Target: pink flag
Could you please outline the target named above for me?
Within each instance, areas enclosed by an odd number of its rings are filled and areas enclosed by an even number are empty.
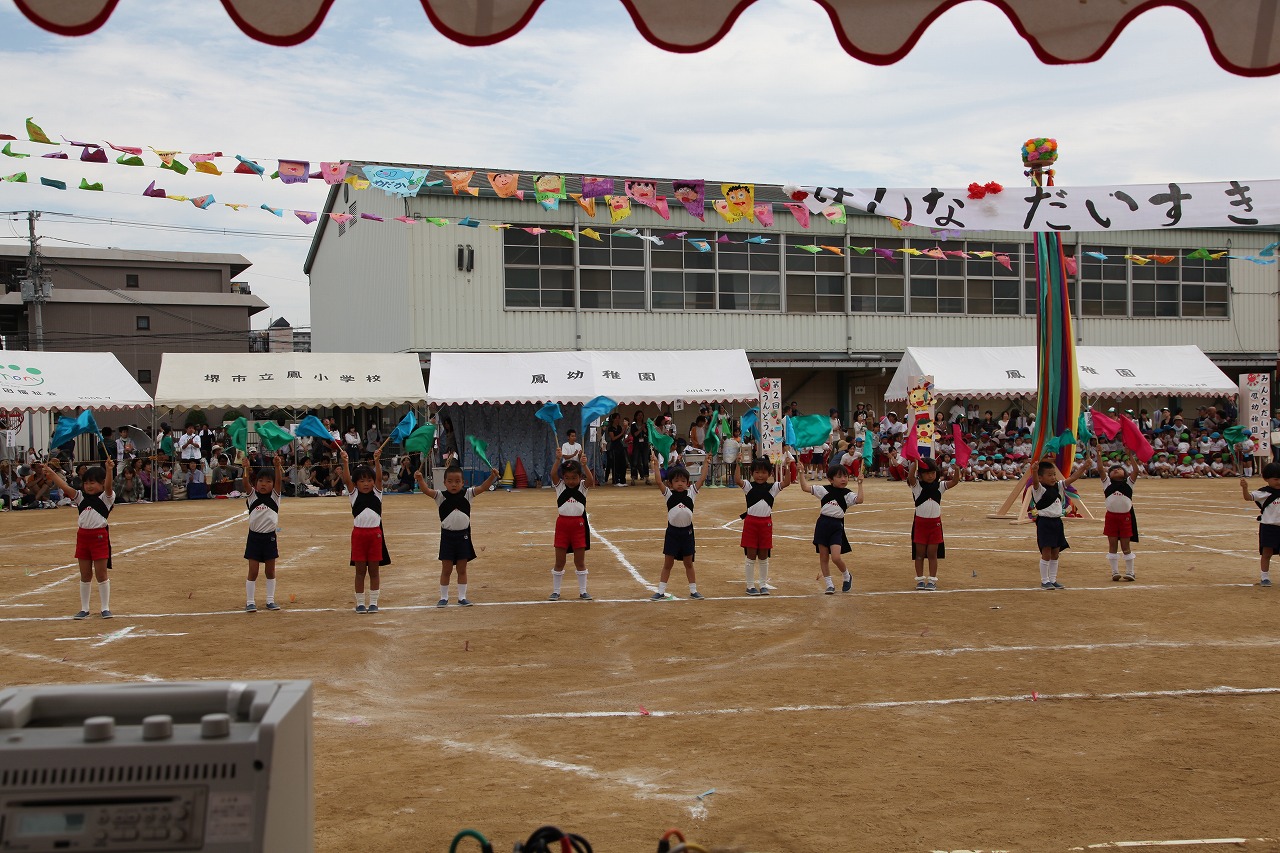
[[[918,430],[915,422],[910,422],[908,430],[908,434],[901,453],[902,457],[908,459],[919,460],[921,457],[918,447]]]
[[[1145,463],[1149,461],[1154,454],[1154,449],[1133,419],[1126,417],[1121,417],[1120,422],[1123,442],[1128,449],[1132,451],[1139,461]]]
[[[998,263],[1007,269],[1012,270],[1011,261],[1008,255],[1002,254],[997,254],[994,259]]]
[[[288,160],[278,160],[278,173],[282,182],[286,184],[303,183],[308,182],[309,166],[308,161]]]
[[[341,224],[345,224],[355,219],[354,215],[347,213],[330,213],[329,215],[332,220]]]
[[[773,227],[774,221],[772,205],[768,203],[758,203],[754,205],[756,220],[762,225],[766,227]]]
[[[136,156],[140,156],[143,150],[141,147],[127,146],[119,146],[109,142],[108,145],[113,149],[122,153],[130,154]]]
[[[955,447],[955,461],[961,467],[968,466],[972,453],[971,449],[964,440],[962,431],[959,424],[952,424],[952,430]]]
[[[189,160],[194,163],[201,162],[209,162],[219,157],[223,156],[222,152],[210,152],[212,153],[194,154],[189,155]]]
[[[1092,415],[1092,431],[1097,435],[1101,435],[1110,439],[1114,438],[1121,430],[1122,426],[1118,421],[1093,410]]]
[[[808,229],[810,226],[810,214],[808,209],[804,204],[794,203],[787,203],[786,207],[791,211],[802,228]]]
[[[670,215],[667,197],[663,196],[658,196],[652,208],[656,212],[665,220],[670,220]]]

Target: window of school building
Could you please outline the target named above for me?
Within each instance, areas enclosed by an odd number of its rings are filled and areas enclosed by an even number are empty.
[[[639,232],[649,240],[617,229],[596,228],[600,241],[581,236],[577,245],[557,233],[530,234],[516,226],[504,230],[505,308],[573,310],[575,277],[581,310],[730,311],[803,314],[846,313],[1001,316],[1036,314],[1035,253],[1031,243],[858,237],[833,238],[807,234],[763,235],[769,242],[744,242],[745,233],[689,232],[682,238],[664,238],[661,230]],[[1063,252],[1078,265],[1069,283],[1072,312],[1081,317],[1228,318],[1230,294],[1227,258],[1187,258],[1189,250],[1066,244]]]

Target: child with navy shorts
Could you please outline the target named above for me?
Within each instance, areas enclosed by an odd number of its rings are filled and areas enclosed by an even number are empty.
[[[555,489],[557,505],[557,517],[553,542],[555,554],[555,564],[553,570],[553,591],[548,600],[560,601],[562,582],[568,553],[573,552],[580,600],[589,601],[593,600],[587,590],[588,573],[585,564],[585,553],[590,547],[586,503],[588,490],[595,485],[593,473],[574,460],[565,460],[562,448],[556,448],[556,462],[549,477]]]
[[[266,610],[275,611],[281,609],[275,601],[276,582],[275,563],[279,556],[277,537],[279,522],[279,508],[283,478],[282,459],[278,451],[274,457],[274,470],[262,468],[244,476],[241,483],[248,509],[248,533],[244,557],[248,562],[245,612],[256,613],[256,584],[260,565],[265,566],[266,588]]]
[[[441,524],[441,536],[438,558],[441,562],[440,597],[436,607],[447,607],[450,578],[456,568],[458,606],[472,606],[467,596],[469,562],[476,559],[470,528],[471,504],[474,498],[486,492],[499,476],[497,469],[492,469],[488,478],[478,487],[464,488],[463,468],[451,464],[444,472],[443,489],[435,490],[428,485],[420,468],[415,474],[421,492],[434,499],[437,505]]]
[[[1269,574],[1269,565],[1272,556],[1280,551],[1280,463],[1272,462],[1263,466],[1262,474],[1267,486],[1255,491],[1250,491],[1247,477],[1243,477],[1239,480],[1242,490],[1244,500],[1256,503],[1260,510],[1259,521],[1260,586],[1269,588],[1272,584]]]
[[[75,506],[78,513],[78,525],[75,555],[80,569],[80,609],[73,618],[80,620],[88,617],[93,580],[97,579],[102,619],[112,619],[110,607],[110,582],[108,573],[111,567],[111,548],[108,523],[109,514],[114,504],[113,479],[114,463],[109,454],[104,467],[90,467],[82,474],[81,490],[72,489],[56,470],[41,463],[35,463]]]
[[[375,478],[375,471],[380,471],[380,452],[375,452],[371,465],[358,465],[354,472],[350,472],[346,452],[339,448],[338,452],[341,462],[340,475],[348,493],[353,519],[350,563],[355,569],[355,613],[375,613],[379,611],[380,567],[391,563],[385,542],[382,521],[382,491],[378,487],[379,478]],[[366,576],[369,582],[368,603],[366,607],[365,590]]]
[[[745,555],[744,571],[747,595],[769,595],[768,586],[769,563],[772,546],[772,514],[774,501],[779,493],[791,483],[787,473],[779,464],[776,471],[767,458],[753,460],[750,468],[751,480],[744,483],[738,466],[732,466],[732,482],[745,492],[746,512],[742,514],[743,526],[740,543]],[[771,473],[775,475],[775,482],[769,483]],[[758,565],[758,580],[754,577]]]
[[[842,592],[851,592],[852,576],[841,556],[851,550],[844,528],[845,515],[850,506],[864,503],[863,478],[858,476],[856,494],[847,488],[849,473],[843,466],[835,465],[828,469],[829,486],[811,485],[807,483],[802,468],[798,480],[801,490],[813,494],[821,503],[820,514],[816,522],[813,543],[819,556],[821,574],[826,584],[825,594],[832,595],[835,591],[829,564],[833,562],[843,575]]]
[[[661,481],[661,492],[666,501],[668,523],[665,535],[663,552],[664,562],[657,590],[650,600],[670,600],[674,597],[667,593],[667,586],[675,561],[683,562],[692,600],[705,598],[697,589],[694,565],[695,553],[695,540],[693,524],[694,503],[699,490],[705,483],[709,469],[709,462],[704,460],[696,484],[692,483],[688,470],[682,466],[676,465],[667,468]],[[658,457],[651,450],[653,467],[657,468]]]
[[[960,481],[959,469],[954,469],[949,480],[941,481],[939,464],[934,459],[922,458],[911,462],[908,470],[907,481],[915,506],[911,535],[912,539],[912,554],[915,572],[915,589],[923,591],[935,591],[937,586],[938,561],[945,558],[945,547],[941,517],[941,503],[944,492],[957,486]],[[928,563],[928,578],[924,575],[926,559]]]
[[[1069,548],[1062,520],[1069,505],[1066,488],[1086,472],[1091,465],[1087,459],[1064,481],[1055,462],[1050,459],[1043,459],[1037,466],[1036,483],[1032,486],[1031,499],[1034,507],[1037,532],[1037,543],[1040,553],[1041,590],[1058,590],[1066,588],[1057,579],[1060,552]]]

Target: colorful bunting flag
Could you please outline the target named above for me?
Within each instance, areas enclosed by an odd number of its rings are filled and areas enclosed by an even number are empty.
[[[57,144],[52,142],[42,129],[32,121],[32,117],[28,117],[25,122],[25,125],[29,140],[34,142],[46,144]]]
[[[188,158],[192,163],[205,162],[210,162],[217,158],[223,157],[225,155],[220,151],[215,152],[190,154]]]
[[[515,196],[519,190],[518,186],[520,177],[520,173],[487,173],[487,178],[496,195],[500,198],[510,198]]]
[[[361,220],[369,220],[381,222],[385,221],[383,217],[367,213],[359,213]]]
[[[722,216],[727,223],[732,224],[741,220],[742,216],[734,210],[728,201],[723,199],[717,199],[712,202],[713,209]]]
[[[1198,248],[1187,255],[1187,259],[1207,260],[1211,258],[1210,253],[1204,248]],[[1095,253],[1086,253],[1090,255]]]
[[[650,179],[634,179],[624,181],[624,191],[626,196],[636,202],[647,207],[653,207],[656,203],[657,197],[657,182]]]
[[[0,151],[2,153],[6,156],[19,159],[31,157],[30,154],[15,152],[11,149],[11,143],[7,142]]]
[[[536,200],[540,202],[552,199],[563,199],[567,198],[565,187],[564,176],[557,174],[540,174],[534,178]]]
[[[550,229],[550,233],[557,234],[573,242],[577,242],[577,237],[573,231],[564,229]]]
[[[832,253],[843,257],[844,255],[843,249],[840,247],[828,245],[822,245],[821,248],[826,250]]]
[[[591,239],[602,242],[602,237],[595,229],[589,227],[581,229],[580,234]],[[590,201],[594,202],[594,198]]]
[[[143,192],[144,196],[155,198],[165,198],[167,194],[164,189],[157,189],[154,179]]]
[[[460,220],[459,220],[457,224],[464,227],[478,228],[480,222],[468,216]]]
[[[108,146],[121,153],[136,156],[140,156],[143,150],[141,147],[127,146],[121,146],[108,142]]]
[[[83,147],[80,159],[82,162],[103,163],[108,163],[108,158],[106,152],[100,147],[95,146],[91,147]]]
[[[295,210],[294,213],[297,218],[305,224],[311,224],[317,221],[318,218],[315,212],[311,211]]]
[[[744,217],[754,223],[754,198],[755,184],[722,184],[721,189],[729,210],[735,215],[736,219],[729,219],[730,223]]]
[[[66,190],[66,183],[62,181],[41,177],[40,182],[43,186],[47,186],[55,189],[62,190]]]
[[[255,162],[240,155],[234,155],[238,163],[234,171],[241,174],[254,174],[262,178],[266,169]]]
[[[828,220],[834,224],[845,224],[847,217],[846,210],[843,204],[835,203],[823,210],[823,214]]]
[[[425,217],[423,220],[438,227],[443,227],[450,224],[450,220],[440,217]]]
[[[795,247],[811,254],[815,254],[821,251],[822,247],[817,245],[800,245]]]
[[[222,176],[222,172],[215,163],[208,161],[196,160],[192,157],[194,168],[198,173],[207,174],[214,176]]]
[[[630,199],[624,196],[614,196],[610,195],[604,197],[606,204],[609,206],[611,221],[615,223],[627,218],[631,215]]]
[[[284,213],[283,209],[279,209],[273,208],[268,205],[264,203],[259,208],[277,216],[278,217],[282,218]]]
[[[596,198],[586,198],[583,194],[577,193],[571,193],[570,196],[590,217],[594,218],[596,214]]]
[[[144,166],[145,164],[141,157],[135,155],[121,154],[115,161],[118,165],[135,167],[140,166]]]
[[[771,204],[767,203],[757,203],[754,207],[756,220],[762,225],[766,227],[773,227],[774,223],[773,209]]]
[[[393,218],[394,219],[408,225],[412,225],[416,224],[416,220],[410,216],[398,216]]]
[[[694,180],[672,180],[673,195],[685,208],[690,214],[701,221],[705,221],[705,181],[698,179]]]
[[[44,159],[54,159],[65,160],[69,159],[67,153],[59,151],[57,152],[41,155],[40,156]]]
[[[190,171],[189,167],[175,158],[171,158],[169,161],[161,164],[160,168],[173,171],[180,175],[185,175]]]
[[[102,192],[103,190],[103,185],[101,182],[95,183],[89,183],[86,178],[82,178],[79,187],[82,190]]]
[[[652,208],[662,219],[670,221],[670,213],[667,198],[664,196],[658,196]]]
[[[173,163],[176,156],[180,152],[176,150],[158,150],[151,146],[151,150],[161,159],[163,165],[170,165]]]
[[[475,170],[466,170],[464,171],[444,171],[443,173],[446,179],[449,180],[454,195],[458,195],[463,193],[478,197],[479,189],[470,186],[470,182],[474,178]]]
[[[10,175],[3,178],[3,181],[14,183],[27,183],[28,181],[26,172],[19,172]]]
[[[615,181],[611,178],[582,176],[581,180],[582,184],[582,198],[587,199],[593,199],[613,195],[615,191]]]
[[[792,213],[795,218],[802,228],[807,229],[810,227],[810,213],[806,205],[799,203],[786,203],[785,205]]]
[[[309,178],[309,162],[298,160],[278,160],[278,175],[282,183],[288,184],[307,183]]]
[[[694,246],[694,248],[703,253],[710,252],[711,248],[710,244],[706,239],[698,238],[690,238],[689,243]]]

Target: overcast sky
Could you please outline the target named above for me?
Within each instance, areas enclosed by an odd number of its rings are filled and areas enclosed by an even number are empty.
[[[1097,64],[1042,66],[1000,11],[983,2],[966,3],[939,18],[904,62],[888,67],[867,66],[842,52],[824,10],[812,0],[758,0],[717,47],[694,56],[663,52],[640,37],[621,3],[604,0],[547,0],[523,33],[495,47],[464,48],[437,34],[416,0],[335,3],[318,34],[300,47],[274,48],[242,35],[216,0],[124,0],[103,29],[88,37],[66,38],[38,30],[7,0],[0,0],[0,131],[24,138],[23,119],[30,114],[53,137],[276,159],[357,159],[434,164],[485,164],[515,170],[862,186],[962,186],[972,181],[1022,182],[1018,147],[1028,136],[1056,136],[1063,151],[1057,177],[1061,185],[1276,178],[1275,152],[1280,149],[1280,78],[1249,79],[1230,75],[1213,62],[1199,29],[1183,11],[1161,8],[1140,16]],[[47,244],[240,253],[254,263],[243,276],[272,307],[254,320],[257,328],[282,315],[297,326],[309,323],[308,289],[301,269],[312,228],[256,209],[260,202],[291,209],[321,209],[323,186],[287,186],[246,176],[178,176],[152,169],[0,157],[0,176],[21,170],[78,184],[82,176],[120,193],[98,194],[0,182],[0,211],[36,209],[165,226],[140,227],[48,219],[39,228]],[[253,205],[240,212],[141,198],[141,191],[152,178],[171,192]],[[26,224],[0,218],[0,245],[15,245]],[[176,231],[192,226],[254,232],[255,237]]]

